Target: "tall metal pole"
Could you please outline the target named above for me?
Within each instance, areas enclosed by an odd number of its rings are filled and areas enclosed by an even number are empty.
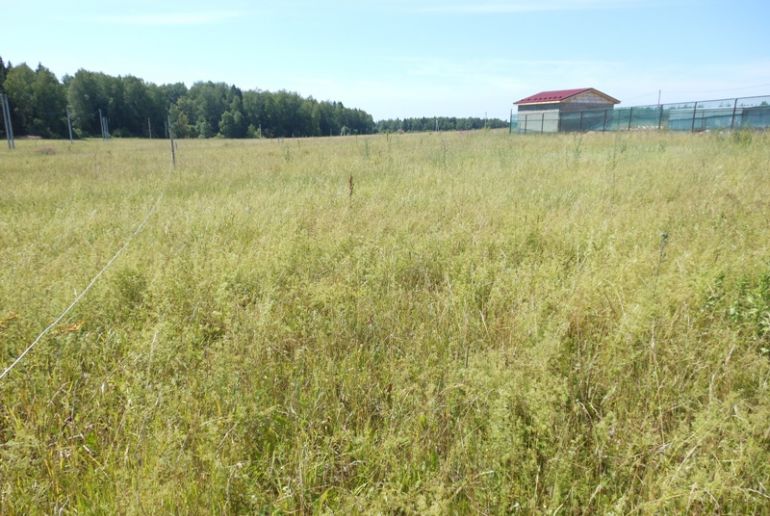
[[[6,93],[5,97],[5,101],[8,120],[8,128],[10,136],[11,142],[11,148],[15,150],[15,138],[12,121],[12,111],[11,111],[8,99],[8,95]]]
[[[659,114],[658,129],[659,131],[662,127],[663,110],[663,106],[661,105],[659,105]]]
[[[733,106],[731,125],[731,130],[734,129],[735,123],[735,119],[737,107],[738,99],[737,97],[734,102],[734,108]]]
[[[104,120],[101,109],[99,107],[98,112],[100,124],[101,136],[103,140],[105,139]]]
[[[693,112],[692,120],[691,125],[691,132],[694,132],[695,121],[696,117],[697,107],[698,102],[696,101],[694,105]]]
[[[2,108],[3,124],[9,150],[12,148],[11,143],[10,134],[8,128],[9,125],[7,116],[5,100],[5,95],[0,92],[0,107]]]
[[[71,115],[69,109],[67,109],[66,112],[68,129],[69,139],[70,143],[73,143],[73,138],[71,120]]]
[[[15,149],[15,144],[12,123],[11,112],[7,94],[0,94],[0,104],[2,104],[3,115],[4,125],[5,126],[9,149]]]

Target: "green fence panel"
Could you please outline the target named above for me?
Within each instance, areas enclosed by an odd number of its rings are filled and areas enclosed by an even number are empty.
[[[697,131],[740,129],[770,129],[770,96],[751,97],[724,99],[654,105],[597,109],[560,113],[555,110],[537,113],[520,113],[511,117],[511,132],[516,131],[522,133],[567,132],[646,130]]]

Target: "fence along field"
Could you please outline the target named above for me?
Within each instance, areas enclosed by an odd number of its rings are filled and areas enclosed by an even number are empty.
[[[770,208],[766,194],[770,148],[767,133],[622,133],[520,138],[485,132],[270,141],[180,141],[177,168],[170,173],[168,141],[121,140],[77,142],[18,141],[16,150],[0,154],[0,358],[7,365],[76,295],[124,242],[162,190],[165,197],[143,230],[70,315],[0,383],[0,512],[117,511],[243,512],[254,511],[555,512],[763,512],[770,500],[770,360],[770,245],[766,237]]]
[[[556,128],[562,132],[654,130],[686,131],[695,132],[715,130],[760,129],[770,129],[770,96],[755,96],[751,97],[696,101],[642,106],[621,107],[610,109],[596,109],[562,113],[557,112],[528,115],[511,113],[509,132],[534,133],[547,132]]]

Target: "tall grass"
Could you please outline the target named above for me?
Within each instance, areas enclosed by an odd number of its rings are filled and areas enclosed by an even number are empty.
[[[770,506],[770,306],[770,136],[657,134],[524,136],[482,132],[274,141],[180,141],[177,168],[172,172],[166,141],[19,142],[17,151],[0,153],[0,356],[4,367],[61,311],[122,244],[162,190],[163,202],[142,233],[63,324],[0,384],[0,514],[39,512],[437,512],[765,512]]]

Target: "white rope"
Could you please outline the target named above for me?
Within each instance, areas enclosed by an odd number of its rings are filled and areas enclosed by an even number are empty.
[[[32,341],[29,345],[0,375],[0,381],[29,353],[48,332],[58,325],[96,283],[102,275],[117,259],[128,247],[130,242],[139,234],[144,227],[151,216],[156,210],[160,202],[164,195],[162,191],[157,199],[142,221],[136,228],[132,234],[127,238],[124,244],[112,257],[98,273],[93,277],[84,290],[79,293],[68,307]]]

